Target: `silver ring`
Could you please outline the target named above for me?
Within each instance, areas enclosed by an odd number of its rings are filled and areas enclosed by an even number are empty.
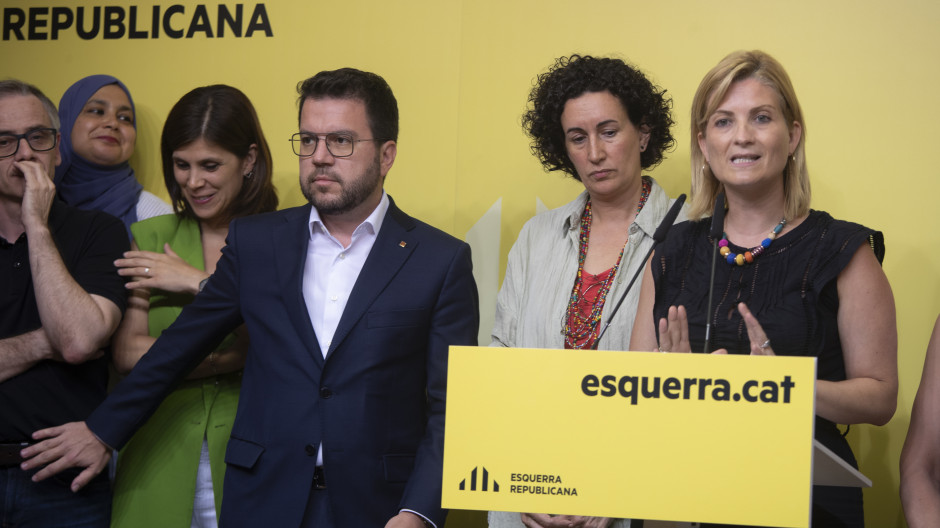
[[[144,271],[145,273],[145,275],[149,276],[150,274],[150,268],[148,267],[146,267]]]
[[[770,345],[770,341],[768,338],[764,343],[760,345],[760,347],[762,350],[768,348]]]

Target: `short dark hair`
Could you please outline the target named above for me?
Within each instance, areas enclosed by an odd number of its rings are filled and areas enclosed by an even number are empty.
[[[377,141],[397,141],[399,128],[399,118],[397,101],[390,87],[382,77],[376,74],[352,68],[343,68],[332,71],[322,71],[298,84],[298,123],[306,99],[353,99],[362,101],[365,106],[373,139]]]
[[[522,115],[522,126],[531,140],[531,150],[547,171],[561,170],[580,181],[580,177],[567,154],[564,131],[561,124],[561,118],[566,102],[583,94],[607,91],[619,99],[633,125],[637,127],[644,125],[649,128],[650,136],[646,149],[641,152],[641,167],[652,168],[663,160],[664,152],[674,147],[675,141],[670,130],[674,122],[671,115],[672,102],[664,90],[654,85],[638,70],[619,59],[576,55],[557,58],[547,72],[539,75],[528,99],[531,107]]]
[[[173,153],[201,138],[243,159],[248,155],[252,144],[256,145],[257,155],[251,177],[247,179],[227,212],[229,219],[264,212],[276,211],[278,200],[272,180],[273,172],[271,154],[252,103],[239,89],[226,85],[213,85],[194,89],[183,96],[171,109],[163,128],[161,139],[161,149],[164,179],[175,212],[181,217],[196,218],[182,194],[182,190],[174,175]]]
[[[0,99],[10,96],[14,96],[18,95],[25,96],[33,96],[39,99],[43,106],[49,118],[52,128],[59,130],[60,126],[60,122],[57,109],[54,103],[40,90],[34,85],[15,79],[7,79],[0,81]]]

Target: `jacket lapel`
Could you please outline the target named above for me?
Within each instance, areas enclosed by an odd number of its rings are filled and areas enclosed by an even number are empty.
[[[374,244],[360,272],[344,311],[339,322],[326,358],[327,360],[343,342],[351,331],[358,323],[378,295],[382,292],[412,254],[418,242],[409,232],[415,227],[414,220],[398,208],[389,196],[390,204]]]
[[[283,224],[277,226],[273,234],[275,262],[278,276],[277,286],[283,293],[284,302],[290,319],[301,342],[307,344],[306,348],[319,367],[323,367],[323,357],[313,328],[303,296],[303,282],[304,268],[310,236],[308,222],[310,211],[310,205],[290,210],[281,217]]]

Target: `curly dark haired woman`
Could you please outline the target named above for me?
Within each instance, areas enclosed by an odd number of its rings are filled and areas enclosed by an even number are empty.
[[[523,117],[523,127],[532,140],[532,149],[547,171],[561,170],[582,183],[586,190],[568,204],[527,221],[510,253],[505,279],[499,293],[492,345],[514,347],[583,349],[595,346],[601,327],[611,323],[599,349],[628,350],[639,290],[631,290],[617,315],[610,321],[606,299],[612,307],[623,293],[628,281],[620,281],[644,264],[643,257],[653,243],[652,235],[672,203],[663,190],[642,171],[661,163],[664,152],[673,147],[671,100],[639,71],[618,59],[575,55],[559,58],[547,72],[540,75],[529,97],[530,107]],[[489,517],[490,527],[554,526],[629,527],[629,520],[492,512]]]

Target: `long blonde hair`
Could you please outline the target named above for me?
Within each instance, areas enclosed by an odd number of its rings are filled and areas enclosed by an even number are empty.
[[[792,132],[792,122],[799,122],[803,131],[800,140],[784,171],[785,218],[791,219],[798,218],[808,213],[811,199],[811,190],[804,149],[806,134],[806,126],[799,103],[788,75],[780,63],[764,51],[735,51],[723,59],[705,75],[694,96],[691,112],[691,195],[689,216],[692,220],[710,216],[717,193],[723,192],[723,186],[707,166],[698,139],[700,134],[704,137],[708,119],[716,110],[733,84],[744,79],[753,78],[774,89],[780,96],[782,103],[782,112]]]

